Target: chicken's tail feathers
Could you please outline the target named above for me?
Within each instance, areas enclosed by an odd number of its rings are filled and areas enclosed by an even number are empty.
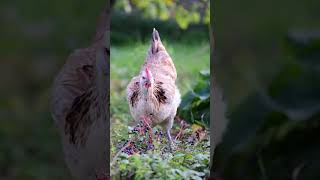
[[[158,41],[159,40],[160,42],[160,37],[158,31],[154,28],[153,27],[152,40],[153,41]]]
[[[153,30],[151,40],[151,46],[149,52],[150,54],[154,54],[153,55],[162,50],[166,50],[165,49],[161,41],[159,33],[154,27]]]

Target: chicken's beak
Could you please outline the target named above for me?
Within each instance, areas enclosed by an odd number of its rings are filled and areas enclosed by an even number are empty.
[[[148,81],[144,83],[145,88],[150,88],[151,87],[151,83],[149,79]]]

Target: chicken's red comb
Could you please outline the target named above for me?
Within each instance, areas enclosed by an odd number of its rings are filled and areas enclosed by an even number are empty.
[[[148,79],[150,79],[150,72],[148,67],[146,67],[145,70],[146,74]]]

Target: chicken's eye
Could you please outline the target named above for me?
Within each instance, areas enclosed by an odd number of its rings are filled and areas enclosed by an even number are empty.
[[[143,76],[142,75],[142,79],[145,80],[145,77]]]

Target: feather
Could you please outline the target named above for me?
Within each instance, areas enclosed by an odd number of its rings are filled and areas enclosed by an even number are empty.
[[[97,101],[97,95],[92,93],[96,92],[95,91],[95,89],[90,89],[90,90],[80,96],[76,97],[73,102],[71,110],[67,113],[65,127],[65,131],[66,135],[69,135],[69,139],[70,143],[75,144],[75,145],[79,143],[83,146],[85,145],[87,137],[89,132],[89,128],[92,124],[93,123],[93,119],[98,119],[100,115],[97,112],[92,114],[96,114],[96,117],[92,118],[90,115],[89,110],[94,111],[97,107],[97,102],[96,104],[93,102]]]
[[[132,107],[134,107],[136,104],[139,97],[139,89],[138,89],[134,91],[133,92],[130,98],[130,102]]]
[[[162,82],[156,82],[155,88],[154,93],[153,91],[155,97],[159,103],[160,104],[165,104],[167,100],[167,98],[165,94],[165,90],[163,89],[161,85],[164,83]]]

